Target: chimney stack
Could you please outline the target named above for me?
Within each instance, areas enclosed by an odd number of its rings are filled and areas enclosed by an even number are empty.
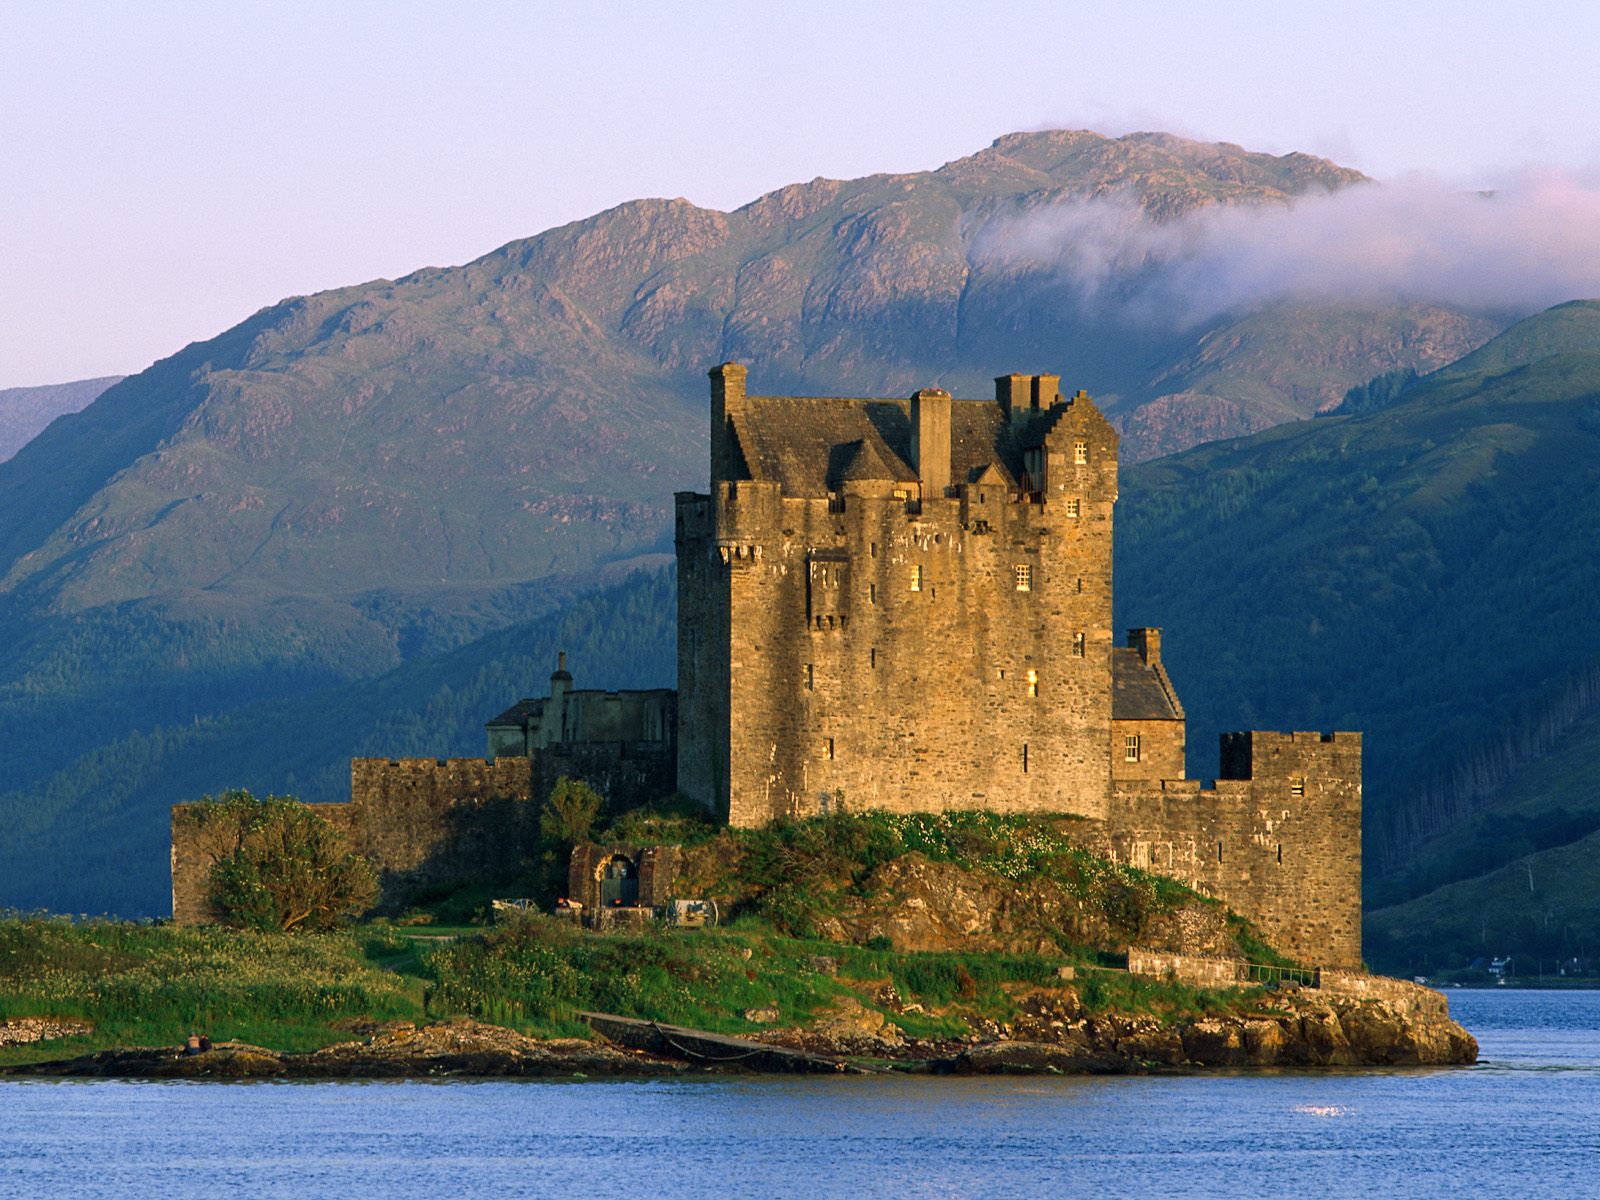
[[[1127,645],[1138,651],[1143,662],[1147,665],[1156,665],[1160,663],[1161,629],[1152,627],[1139,627],[1127,629]]]
[[[1032,408],[1039,410],[1048,410],[1059,398],[1059,375],[1042,374],[1032,377]]]
[[[711,397],[711,483],[728,480],[733,477],[735,458],[735,436],[731,428],[730,418],[735,413],[743,410],[746,397],[747,368],[739,363],[729,361],[709,370]]]
[[[912,430],[911,451],[912,463],[920,479],[923,499],[942,497],[951,484],[952,436],[952,397],[942,389],[922,389],[911,398],[911,422]]]
[[[1008,420],[1014,420],[1027,415],[1030,410],[1031,392],[1031,377],[1016,373],[995,377],[996,400]]]

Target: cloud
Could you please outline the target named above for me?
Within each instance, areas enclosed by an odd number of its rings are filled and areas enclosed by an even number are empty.
[[[1087,303],[1123,309],[1130,315],[1183,325],[1281,300],[1428,301],[1477,311],[1530,312],[1564,300],[1600,296],[1600,180],[1556,169],[1521,172],[1490,191],[1468,191],[1436,179],[1417,177],[1303,197],[1291,205],[1207,207],[1166,222],[1155,222],[1129,200],[1103,199],[1069,202],[1022,216],[998,217],[978,233],[972,250],[976,259],[1049,269]]]

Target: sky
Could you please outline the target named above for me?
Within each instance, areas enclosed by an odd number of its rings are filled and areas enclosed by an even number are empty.
[[[221,2],[0,0],[0,389],[133,372],[284,297],[472,259],[504,243],[641,196],[678,196],[726,210],[791,181],[934,168],[1018,129],[1088,128],[1111,134],[1152,128],[1269,152],[1317,152],[1386,180],[1425,178],[1451,190],[1595,171],[1600,159],[1600,7],[1586,0],[1497,2],[1029,2],[588,3]]]

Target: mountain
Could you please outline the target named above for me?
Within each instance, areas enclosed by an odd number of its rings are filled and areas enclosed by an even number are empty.
[[[1191,715],[1192,770],[1210,774],[1216,731],[1260,724],[1366,729],[1368,896],[1381,946],[1416,949],[1389,908],[1502,867],[1520,854],[1546,854],[1600,829],[1600,791],[1589,782],[1600,688],[1600,417],[1600,302],[1557,306],[1518,324],[1459,362],[1417,381],[1380,410],[1280,426],[1243,440],[1208,445],[1125,472],[1119,531],[1118,604],[1125,623],[1165,622],[1164,654]]]
[[[0,389],[0,463],[10,458],[58,416],[80,411],[106,390],[122,380],[123,376],[111,376],[56,385]]]
[[[932,382],[982,396],[1000,371],[1048,366],[1099,395],[1128,432],[1128,457],[1306,414],[1381,370],[1434,368],[1471,350],[1496,328],[1484,319],[1420,306],[1275,306],[1188,328],[1087,301],[1053,260],[994,251],[1020,227],[1098,201],[1128,206],[1150,222],[1174,222],[1209,205],[1286,204],[1301,195],[1370,184],[1358,173],[1303,154],[1267,155],[1161,135],[1015,134],[933,171],[792,184],[728,214],[677,200],[639,200],[509,245],[469,263],[287,300],[112,387],[82,411],[57,420],[0,468],[0,818],[16,831],[0,848],[0,881],[39,877],[41,847],[80,862],[127,837],[154,838],[166,803],[187,797],[195,772],[132,789],[114,775],[139,747],[275,704],[311,704],[557,610],[669,549],[671,493],[705,481],[705,367],[728,357],[749,363],[754,385],[767,392],[902,394]],[[208,748],[212,778],[259,788],[258,763],[226,739]],[[1320,325],[1339,331],[1325,350],[1315,340]],[[55,903],[48,889],[26,891],[31,903]]]

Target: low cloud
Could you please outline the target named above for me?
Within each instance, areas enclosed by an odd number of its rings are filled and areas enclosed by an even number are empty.
[[[1600,179],[1554,170],[1521,172],[1490,191],[1468,191],[1428,177],[1359,186],[1300,198],[1290,206],[1208,207],[1167,222],[1155,222],[1129,200],[1102,199],[1068,202],[1041,212],[995,219],[979,233],[972,248],[976,258],[1049,269],[1085,301],[1151,320],[1186,325],[1279,300],[1427,301],[1480,311],[1533,311],[1564,300],[1600,296]]]

